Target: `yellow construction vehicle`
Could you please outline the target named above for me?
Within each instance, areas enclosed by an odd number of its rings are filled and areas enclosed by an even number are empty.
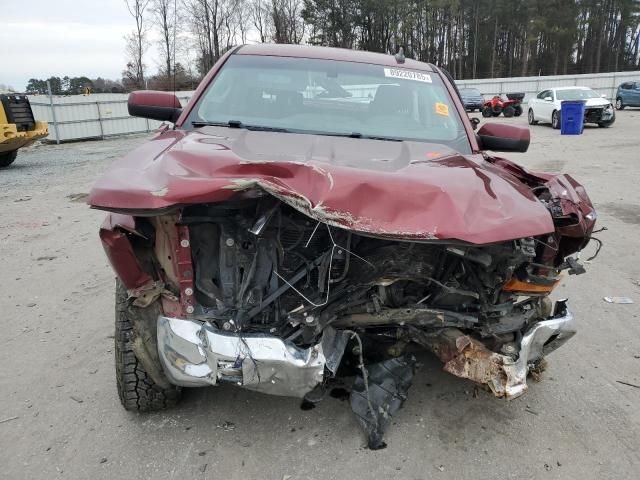
[[[0,168],[9,166],[16,158],[18,149],[29,145],[41,138],[48,136],[48,126],[46,122],[36,121],[34,118],[30,103],[26,95],[16,94],[0,94]]]

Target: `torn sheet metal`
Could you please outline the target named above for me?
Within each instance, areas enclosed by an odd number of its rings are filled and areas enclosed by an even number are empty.
[[[350,399],[352,409],[366,434],[368,447],[373,450],[385,448],[386,444],[383,440],[383,436],[393,416],[402,406],[407,397],[408,391],[412,383],[416,361],[414,357],[410,355],[391,359],[365,366],[367,376],[366,380],[362,374],[357,377],[353,385]]]
[[[563,303],[559,302],[560,306],[558,313],[555,317],[535,323],[522,337],[516,356],[504,355],[490,351],[482,342],[469,336],[454,328],[445,329],[436,337],[424,337],[421,342],[428,347],[445,363],[444,370],[456,376],[487,386],[495,396],[508,399],[517,398],[527,390],[527,377],[531,365],[562,345],[576,333],[573,316]]]
[[[95,208],[127,212],[133,207],[146,214],[180,205],[226,201],[241,195],[270,194],[316,220],[353,231],[392,238],[413,239],[456,239],[478,244],[508,240],[554,232],[553,222],[546,208],[526,186],[505,170],[485,161],[481,155],[463,156],[444,146],[419,142],[391,142],[372,140],[205,127],[195,131],[167,131],[115,163],[108,173],[96,182],[88,201]],[[432,158],[434,150],[440,151],[440,157]]]
[[[446,353],[453,354],[450,359],[442,358],[445,363],[443,369],[447,372],[459,377],[468,379],[480,384],[487,385],[494,395],[498,397],[515,398],[526,390],[526,375],[522,376],[513,371],[514,361],[509,357],[488,350],[481,342],[465,335],[461,335],[455,339],[455,350]]]
[[[100,238],[105,252],[109,261],[117,275],[122,281],[126,288],[131,291],[152,286],[154,282],[150,275],[143,270],[136,256],[127,232],[138,234],[135,229],[135,219],[129,216],[117,214],[109,214],[100,229]]]

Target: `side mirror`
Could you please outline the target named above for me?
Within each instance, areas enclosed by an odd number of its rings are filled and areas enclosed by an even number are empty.
[[[545,97],[544,96],[544,101],[552,102],[553,100],[553,98],[549,96]]]
[[[131,116],[139,117],[162,121],[176,122],[182,112],[182,110],[180,102],[175,94],[168,92],[145,90],[140,91],[135,91],[129,94],[128,101],[128,111]]]
[[[477,133],[480,146],[482,150],[521,152],[527,152],[530,142],[530,133],[529,129],[515,126],[496,123],[487,123]]]

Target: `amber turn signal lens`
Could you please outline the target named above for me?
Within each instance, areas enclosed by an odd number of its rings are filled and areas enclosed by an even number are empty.
[[[560,279],[558,279],[553,283],[548,285],[544,285],[527,282],[522,281],[516,278],[513,278],[507,282],[503,288],[504,291],[515,292],[519,292],[533,294],[539,294],[550,293],[559,283]]]

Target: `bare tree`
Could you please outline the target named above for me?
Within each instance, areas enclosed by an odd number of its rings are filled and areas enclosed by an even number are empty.
[[[304,37],[305,24],[302,18],[303,3],[302,0],[272,0],[272,8],[271,12],[274,28],[273,40],[277,43],[282,43],[297,44],[301,43]]]
[[[234,22],[237,24],[239,33],[240,34],[239,43],[244,44],[247,42],[247,36],[249,32],[251,27],[250,14],[250,6],[248,0],[236,0],[236,5],[234,11]],[[234,39],[234,43],[237,43],[238,38]]]
[[[260,42],[263,43],[267,42],[270,36],[271,28],[273,17],[271,11],[270,0],[251,0],[249,7],[249,17],[253,26],[260,37]]]
[[[128,70],[132,69],[135,74],[135,82],[140,89],[144,86],[144,73],[145,67],[143,61],[144,53],[148,47],[146,39],[146,24],[144,14],[150,0],[124,0],[129,12],[136,22],[136,27],[134,31],[125,37],[127,43],[126,50],[129,60],[127,66]]]
[[[152,9],[153,17],[153,21],[160,34],[160,44],[162,55],[164,73],[168,79],[172,75],[173,66],[175,63],[175,42],[177,14],[175,7],[175,0],[153,0]]]
[[[248,21],[242,14],[238,14],[238,4],[247,0],[184,0],[184,6],[195,45],[199,51],[198,68],[201,73],[206,73],[225,50],[232,46],[237,40],[239,32],[241,36],[246,34],[246,26],[240,27],[239,23]]]

